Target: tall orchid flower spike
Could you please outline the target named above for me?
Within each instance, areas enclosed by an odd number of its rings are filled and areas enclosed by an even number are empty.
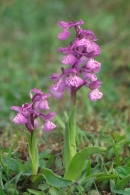
[[[97,74],[100,70],[101,68],[101,64],[97,61],[94,58],[99,55],[100,55],[100,47],[94,42],[98,40],[94,33],[90,30],[84,30],[79,26],[85,23],[81,20],[78,22],[74,21],[70,22],[61,21],[57,24],[64,29],[58,36],[59,39],[64,40],[70,36],[69,28],[74,28],[75,30],[76,36],[74,40],[70,42],[70,44],[66,47],[62,47],[58,48],[58,52],[63,53],[64,55],[62,59],[62,64],[69,67],[65,68],[61,67],[62,73],[60,74],[55,73],[50,76],[50,80],[58,82],[56,84],[51,86],[50,91],[54,97],[59,99],[62,98],[65,89],[68,89],[71,95],[71,100],[75,102],[74,105],[76,102],[76,94],[79,89],[84,86],[88,87],[89,90],[91,90],[88,95],[89,99],[93,101],[95,101],[101,99],[103,95],[99,90],[100,85],[101,86],[102,82],[97,79]]]
[[[50,120],[55,117],[55,113],[54,112],[50,112],[50,113],[44,115],[42,112],[42,111],[51,109],[49,107],[49,105],[47,99],[47,98],[51,96],[50,94],[46,94],[35,88],[33,89],[31,89],[30,92],[31,103],[30,104],[26,103],[21,106],[23,107],[13,106],[9,109],[17,111],[18,113],[13,120],[14,123],[21,124],[21,125],[25,124],[26,128],[31,132],[34,131],[35,127],[36,127],[39,125],[37,119],[38,117],[43,119],[45,122],[44,126],[43,124],[43,128],[45,131],[49,131],[55,128],[56,126]]]
[[[92,154],[101,151],[100,147],[95,148],[95,147],[86,148],[79,152],[77,152],[76,139],[77,134],[76,127],[76,119],[77,107],[76,98],[77,92],[80,88],[84,86],[88,88],[89,92],[88,97],[91,101],[95,101],[101,99],[103,95],[103,93],[99,91],[102,83],[97,77],[97,73],[101,70],[101,64],[97,61],[95,59],[96,56],[100,55],[100,47],[94,42],[98,40],[94,33],[90,30],[84,30],[79,26],[85,23],[81,20],[78,22],[74,21],[70,22],[61,21],[57,24],[64,30],[57,36],[61,40],[66,40],[70,35],[70,28],[74,28],[75,32],[75,38],[70,42],[68,46],[64,47],[59,47],[57,51],[63,54],[62,61],[61,74],[54,73],[50,76],[50,80],[56,82],[55,84],[50,87],[50,91],[53,96],[58,99],[62,98],[65,90],[68,89],[71,97],[71,102],[70,111],[68,115],[65,111],[65,122],[64,139],[63,162],[65,169],[65,173],[64,178],[67,179],[77,180],[81,174],[84,169],[85,163],[87,157],[87,153]],[[47,127],[52,125],[50,123],[46,123]],[[76,159],[80,159],[79,161]],[[83,155],[82,157],[81,152]]]

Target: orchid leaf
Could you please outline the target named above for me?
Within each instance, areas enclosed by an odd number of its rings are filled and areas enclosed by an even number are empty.
[[[0,195],[6,195],[2,188],[0,188]]]
[[[85,178],[82,183],[83,184],[87,182],[88,180],[102,176],[104,173],[105,172],[100,172],[98,173],[92,174],[86,177]]]
[[[28,189],[29,192],[34,195],[45,195],[45,193],[44,192],[36,191],[38,190]]]
[[[117,171],[120,178],[123,178],[130,174],[130,167],[124,166],[120,166],[116,168]]]
[[[50,188],[49,191],[50,194],[53,195],[59,195],[59,192],[54,188]]]
[[[90,175],[91,175],[91,164],[90,159],[87,163],[86,173],[86,177]]]
[[[100,183],[101,182],[108,180],[117,178],[119,176],[116,174],[105,174],[107,175],[103,175],[99,177],[97,177],[97,179]]]
[[[117,167],[121,165],[119,154],[117,148],[117,147],[114,141],[113,142],[113,146],[115,157],[116,165]]]
[[[62,178],[54,173],[52,170],[45,168],[43,168],[43,174],[42,174],[45,179],[51,186],[56,187],[66,187],[72,185],[73,181],[66,179]]]
[[[114,193],[124,195],[130,195],[130,188],[126,188],[125,190],[114,190]]]
[[[122,179],[117,182],[116,186],[116,190],[122,190],[127,184],[130,180],[130,174],[128,175]]]
[[[65,179],[75,180],[74,181],[78,179],[83,171],[85,167],[86,161],[87,158],[91,155],[96,153],[100,153],[105,151],[106,149],[103,147],[98,147],[94,146],[96,147],[89,147],[85,148],[76,154],[75,155],[72,160],[64,176]]]

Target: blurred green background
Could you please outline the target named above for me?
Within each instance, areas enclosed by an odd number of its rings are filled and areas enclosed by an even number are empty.
[[[101,62],[102,66],[101,72],[98,74],[98,78],[103,82],[101,89],[104,95],[102,99],[96,102],[89,101],[87,96],[88,90],[85,88],[79,91],[78,96],[78,103],[79,107],[78,112],[78,124],[86,129],[86,125],[96,119],[102,121],[103,124],[109,122],[111,124],[111,128],[116,129],[124,128],[124,120],[125,122],[125,128],[129,126],[130,121],[129,117],[130,111],[130,32],[130,3],[126,0],[111,0],[107,1],[103,0],[73,0],[75,1],[67,0],[1,0],[0,3],[0,132],[11,127],[13,118],[16,113],[10,110],[10,106],[17,105],[21,106],[24,102],[29,102],[29,90],[35,87],[41,89],[45,92],[49,93],[49,87],[53,84],[48,77],[54,72],[60,72],[62,54],[57,52],[58,47],[66,46],[69,44],[68,40],[62,42],[56,37],[61,30],[57,25],[60,20],[69,21],[74,20],[79,21],[81,18],[85,23],[81,28],[92,30],[98,38],[97,44],[101,47],[101,55],[95,59]],[[62,100],[50,99],[51,110],[57,112],[59,116],[63,116],[63,111],[69,108],[69,95],[67,91]],[[73,32],[71,39],[74,40]],[[12,128],[17,128],[16,125]]]

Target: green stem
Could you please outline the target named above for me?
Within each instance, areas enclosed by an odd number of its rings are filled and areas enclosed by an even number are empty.
[[[71,97],[71,112],[69,118],[68,117],[66,113],[65,117],[66,121],[65,127],[65,131],[64,148],[64,160],[65,170],[67,170],[70,163],[73,157],[76,153],[76,113],[77,109],[76,102],[76,90],[72,90]]]
[[[31,135],[31,149],[32,163],[32,170],[34,175],[37,175],[38,171],[39,161],[38,151],[36,139],[36,132],[35,129]]]
[[[32,171],[33,175],[37,175],[38,171],[39,164],[39,160],[38,151],[36,139],[36,133],[35,129],[32,133],[31,131],[31,134],[27,133],[26,134],[28,142],[29,154],[30,160],[31,158],[32,167]]]

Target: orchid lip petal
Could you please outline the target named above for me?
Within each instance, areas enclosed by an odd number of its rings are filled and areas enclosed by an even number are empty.
[[[74,55],[70,54],[66,55],[65,55],[62,60],[62,63],[66,65],[73,65],[77,60],[77,59]]]
[[[95,101],[102,98],[103,94],[104,93],[102,93],[97,89],[93,90],[89,93],[89,99],[93,101]]]
[[[58,99],[62,98],[63,94],[64,93],[57,90],[55,90],[55,86],[53,84],[50,89],[50,91],[54,97]]]
[[[64,40],[68,38],[70,36],[70,32],[66,29],[65,30],[59,33],[58,37],[60,40]]]
[[[53,130],[56,126],[55,124],[48,120],[49,121],[45,121],[47,122],[45,123],[43,128],[45,131],[49,131]]]
[[[14,123],[21,124],[21,125],[26,123],[27,121],[27,119],[20,113],[18,113],[13,120]]]
[[[40,100],[38,103],[37,109],[38,108],[40,110],[46,110],[50,109],[48,104],[47,100]]]
[[[73,76],[71,76],[66,79],[66,84],[69,86],[78,87],[82,85],[83,84],[83,80],[79,77],[75,75]]]

